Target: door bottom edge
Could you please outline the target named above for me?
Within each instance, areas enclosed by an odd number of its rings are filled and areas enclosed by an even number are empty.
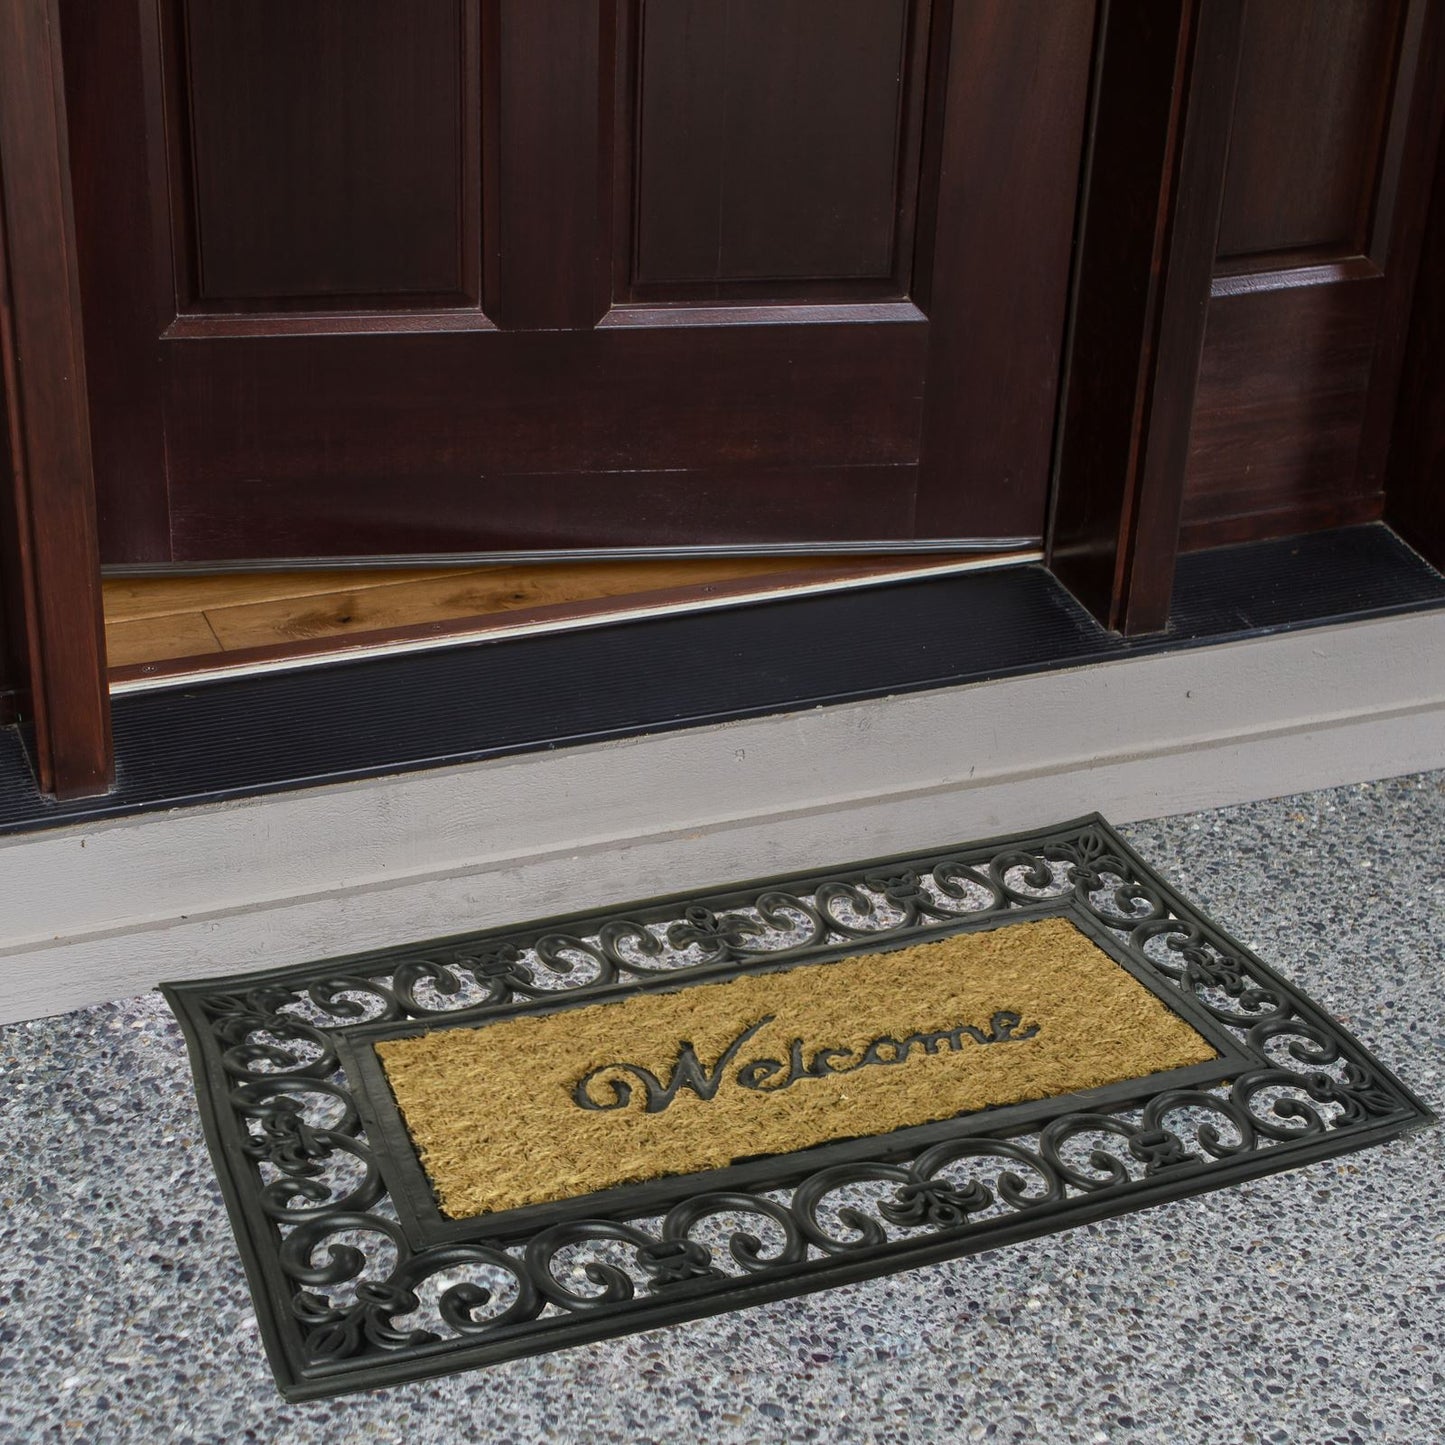
[[[375,554],[326,557],[296,557],[183,560],[101,564],[103,577],[175,576],[227,572],[446,567],[558,562],[741,558],[879,554],[924,555],[941,553],[978,555],[1032,553],[1042,549],[1042,536],[943,538],[920,541],[877,540],[802,543],[714,544],[644,547],[513,550]]]

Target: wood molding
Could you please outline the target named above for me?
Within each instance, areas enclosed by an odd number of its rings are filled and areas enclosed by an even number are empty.
[[[930,531],[989,532],[1006,520],[1036,533],[1046,498],[1068,303],[1070,257],[1088,112],[1088,88],[1096,24],[1094,0],[1055,0],[1045,8],[1010,0],[972,0],[935,6],[935,76],[930,85],[931,102],[942,109],[926,133],[937,149],[928,156],[916,298],[931,321],[918,503],[918,522]],[[1011,338],[1005,359],[978,339],[999,334]],[[1017,273],[1031,278],[1027,289],[997,283]],[[1047,128],[1034,122],[1052,115]]]
[[[1074,315],[1067,357],[1049,545],[1050,564],[1058,577],[1107,627],[1129,634],[1161,630],[1167,623],[1179,533],[1184,475],[1223,191],[1230,125],[1243,31],[1243,0],[1109,0],[1103,8],[1076,267]]]
[[[1441,311],[1435,310],[1433,322],[1419,310],[1441,306],[1439,268],[1444,262],[1445,201],[1436,161],[1445,120],[1445,0],[1416,0],[1409,11],[1405,42],[1408,63],[1396,85],[1400,90],[1408,74],[1410,89],[1399,102],[1406,114],[1399,127],[1399,156],[1394,214],[1376,219],[1385,266],[1386,288],[1367,396],[1358,464],[1358,491],[1377,494],[1396,486],[1394,441],[1397,426],[1410,426],[1411,397],[1421,397],[1431,375],[1437,390],[1445,385],[1437,354],[1419,352],[1422,328],[1431,331],[1438,344]],[[1440,562],[1445,540],[1437,536],[1435,562]],[[1387,520],[1395,509],[1395,498],[1386,497]]]
[[[6,444],[0,481],[0,530],[3,534],[9,652],[15,664],[19,716],[33,729],[33,751],[41,790],[59,797],[89,796],[109,788],[113,771],[78,276],[75,254],[57,0],[0,0],[0,359],[3,363]]]
[[[1432,564],[1445,570],[1445,137],[1441,133],[1445,112],[1445,3],[1434,4],[1422,50],[1417,102],[1419,129],[1427,134],[1416,142],[1434,146],[1433,186],[1418,185],[1417,208],[1425,212],[1423,243],[1407,299],[1398,306],[1392,321],[1410,327],[1398,368],[1398,403],[1393,413],[1386,470],[1386,520]]]
[[[1386,518],[1397,531],[1436,567],[1445,569],[1445,149],[1442,145],[1422,257],[1389,460]]]
[[[1195,405],[1185,482],[1182,545],[1188,549],[1380,518],[1385,508],[1385,467],[1399,389],[1442,99],[1438,81],[1441,5],[1435,0],[1380,0],[1380,4],[1249,5],[1229,147],[1229,175]]]

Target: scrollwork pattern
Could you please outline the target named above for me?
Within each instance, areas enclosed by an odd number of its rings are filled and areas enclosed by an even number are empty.
[[[960,1252],[1010,1237],[1046,1215],[1065,1225],[1071,1211],[1177,1179],[1183,1193],[1191,1181],[1266,1150],[1290,1151],[1329,1135],[1418,1120],[1420,1106],[1332,1023],[1145,869],[1105,823],[1094,820],[1024,840],[731,893],[714,899],[673,901],[561,930],[545,927],[311,971],[296,981],[183,986],[172,992],[188,1028],[227,1082],[215,1110],[259,1276],[286,1281],[278,1351],[310,1378],[374,1359],[424,1357],[486,1343],[505,1353],[569,1339],[569,1324],[609,1311],[620,1334],[663,1301],[735,1300],[746,1281],[827,1279],[838,1261],[907,1259],[910,1241],[955,1241]],[[489,1238],[482,1218],[470,1238],[418,1248],[398,1222],[333,1041],[337,1032],[382,1021],[479,1020],[560,992],[588,996],[659,974],[687,976],[855,945],[990,923],[1049,906],[1075,908],[1242,1042],[1256,1063],[1213,1087],[1168,1090],[1118,1111],[1068,1109],[1011,1138],[972,1132],[900,1157],[895,1152],[743,1188],[695,1193],[656,1217],[586,1216],[554,1224],[518,1244]]]

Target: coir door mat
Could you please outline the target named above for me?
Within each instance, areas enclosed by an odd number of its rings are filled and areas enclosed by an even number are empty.
[[[282,1391],[295,1399],[414,1379],[761,1302],[1009,1242],[1372,1144],[1431,1121],[1430,1111],[1335,1022],[1178,896],[1098,817],[1035,834],[721,890],[272,972],[170,985],[164,990],[186,1031],[209,1143],[251,1281],[263,1336]]]

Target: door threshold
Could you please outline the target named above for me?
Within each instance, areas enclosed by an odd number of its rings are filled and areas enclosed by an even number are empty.
[[[1042,560],[1042,551],[1031,550],[924,561],[919,555],[865,562],[826,571],[795,569],[608,597],[588,597],[477,616],[453,618],[401,626],[115,666],[108,671],[111,695],[123,695],[192,683],[301,669],[348,659],[436,650],[483,641],[498,641],[777,600],[871,587],[901,580],[945,576],[1031,564]]]
[[[569,752],[585,744],[658,737],[777,715],[788,739],[797,720],[847,704],[888,699],[882,717],[912,694],[948,693],[962,710],[941,736],[955,777],[967,775],[992,725],[969,714],[975,700],[993,695],[973,685],[1054,673],[1094,676],[1095,665],[1246,643],[1328,626],[1445,611],[1445,579],[1380,523],[1188,554],[1179,560],[1170,630],[1130,640],[1107,632],[1038,564],[894,580],[882,585],[699,609],[612,626],[569,628],[496,647],[487,642],[332,661],[326,665],[176,684],[114,698],[117,786],[104,797],[55,801],[37,792],[23,728],[0,728],[0,840],[35,831],[343,783]],[[1252,673],[1229,684],[1237,701],[1268,681],[1267,697],[1285,697],[1312,670],[1336,687],[1342,676],[1325,655],[1269,642]],[[1043,681],[1028,703],[1070,727],[1068,698]],[[1182,656],[1175,674],[1192,709],[1200,682],[1193,663]],[[1386,653],[1387,676],[1409,680],[1422,664]],[[1440,619],[1421,617],[1420,629],[1438,651]],[[1094,744],[1075,735],[1070,756],[1089,758]],[[1182,738],[1197,735],[1186,708],[1176,720]],[[650,784],[632,810],[656,810]],[[1390,637],[1371,627],[1371,648],[1390,648]],[[738,741],[738,759],[754,757],[751,743]],[[903,758],[913,744],[894,739]]]

